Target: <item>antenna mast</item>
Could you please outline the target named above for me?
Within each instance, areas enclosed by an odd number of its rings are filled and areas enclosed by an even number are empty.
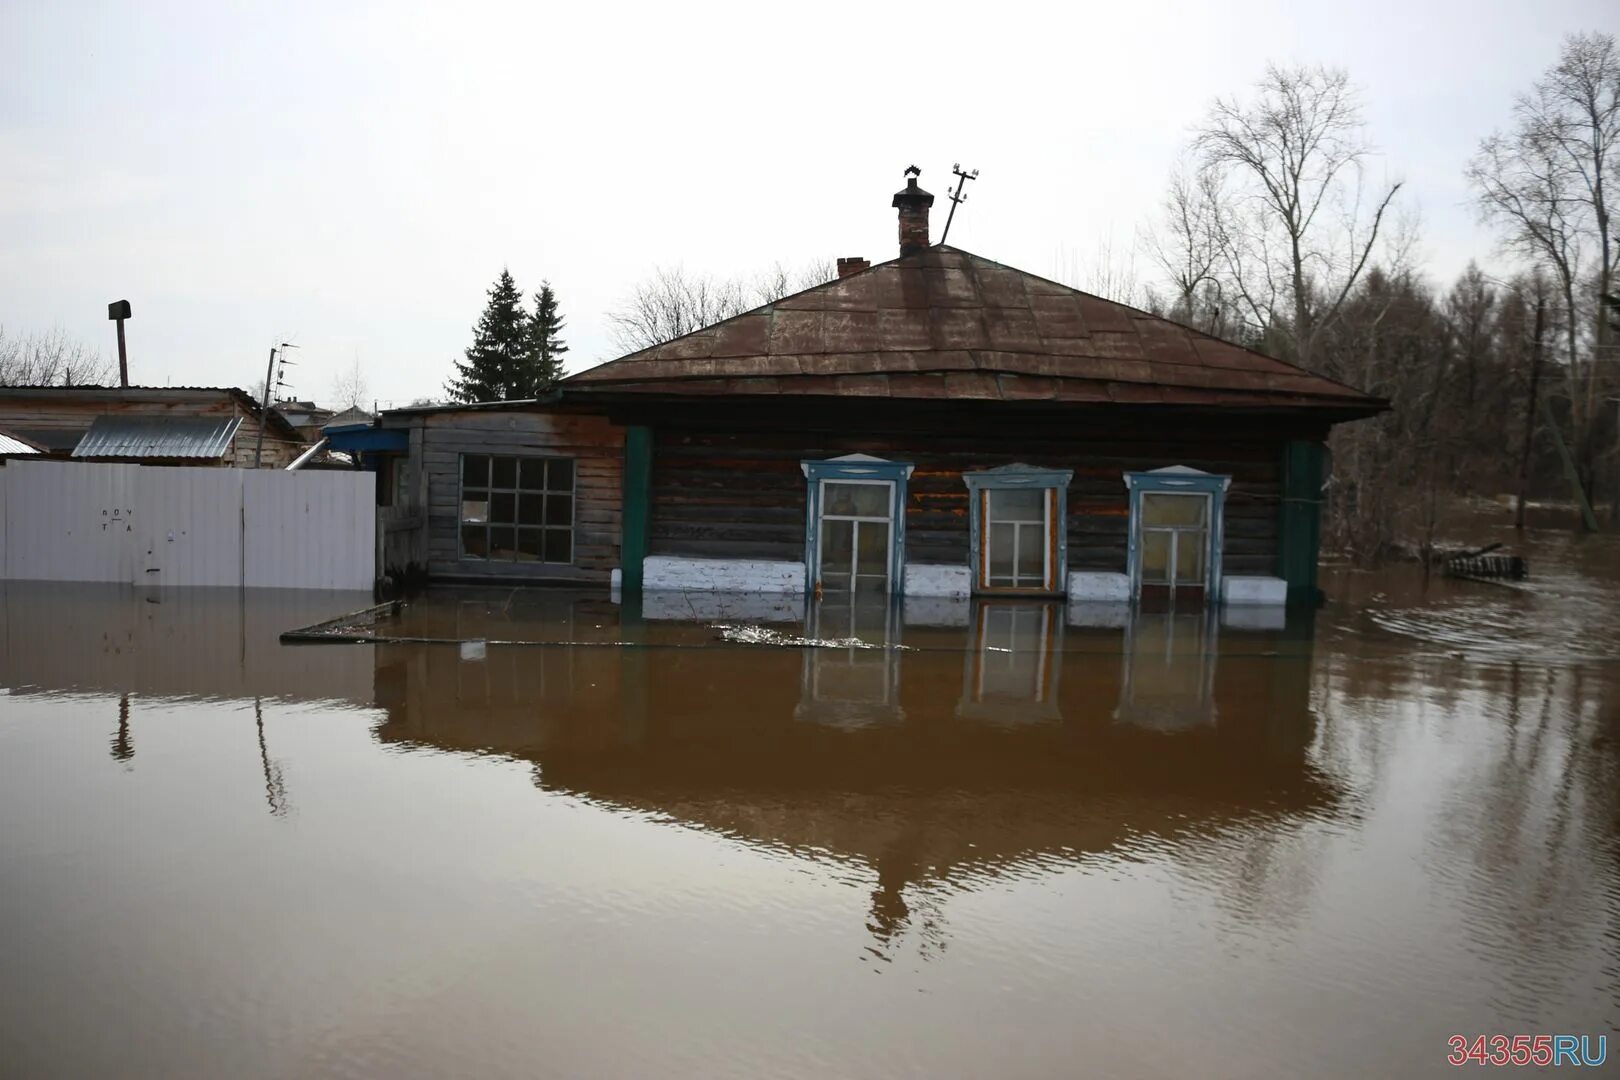
[[[958,204],[966,201],[965,186],[966,182],[977,179],[979,175],[979,170],[975,168],[969,172],[964,172],[959,163],[953,163],[953,173],[958,179],[955,189],[948,189],[948,197],[952,205],[948,215],[946,225],[939,242],[945,244]]]

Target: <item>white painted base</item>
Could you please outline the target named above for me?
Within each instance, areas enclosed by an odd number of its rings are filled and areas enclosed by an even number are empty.
[[[1237,604],[1222,608],[1220,620],[1223,627],[1231,629],[1246,630],[1281,630],[1286,627],[1287,609],[1282,605]]]
[[[1287,600],[1287,583],[1283,579],[1266,576],[1226,576],[1222,582],[1223,601],[1228,605],[1267,605],[1278,606],[1285,605]]]
[[[1084,571],[1069,571],[1067,588],[1068,598],[1071,603],[1093,602],[1112,603],[1128,603],[1130,599],[1130,579],[1126,573]]]
[[[916,596],[908,595],[902,608],[903,622],[907,626],[960,628],[968,626],[972,609],[970,600],[964,595],[959,597],[943,596]]]
[[[1123,628],[1129,623],[1131,615],[1131,605],[1122,601],[1072,601],[1066,605],[1066,621],[1068,625],[1078,627],[1111,628]]]
[[[740,623],[785,623],[802,624],[805,613],[803,594],[781,592],[763,593],[742,593],[694,589],[682,591],[665,590],[643,591],[642,614],[645,619]]]
[[[806,569],[804,563],[760,560],[710,559],[664,556],[648,556],[643,563],[643,592],[692,590],[743,593],[804,593]]]
[[[954,565],[914,564],[908,563],[905,569],[904,594],[909,597],[941,597],[966,598],[972,594],[972,573],[967,565]]]

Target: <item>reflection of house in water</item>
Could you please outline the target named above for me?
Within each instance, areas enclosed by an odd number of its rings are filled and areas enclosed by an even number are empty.
[[[1062,666],[1064,613],[1062,604],[1047,602],[980,599],[973,604],[973,636],[964,666],[963,687],[958,713],[966,718],[1014,721],[1058,719],[1058,681]]]
[[[455,648],[378,647],[378,694],[389,716],[376,733],[384,741],[528,759],[542,788],[813,859],[845,860],[868,867],[875,878],[870,927],[881,943],[912,925],[912,911],[940,902],[942,883],[967,887],[1015,868],[1071,866],[1145,845],[1159,858],[1182,838],[1217,830],[1263,834],[1334,803],[1338,791],[1306,758],[1311,736],[1308,637],[1284,645],[1284,634],[1233,634],[1184,651],[1180,628],[1066,628],[1047,604],[980,604],[967,628],[906,628],[904,643],[895,616],[826,605],[807,616],[808,637],[858,636],[904,649],[796,648],[724,645],[702,624],[627,621],[613,632],[628,646],[539,649],[490,645],[482,660],[461,660]],[[1178,696],[1201,724],[1137,726],[1115,720],[1134,707],[1164,717]],[[576,626],[611,619],[584,600],[567,600]],[[1232,652],[1217,664],[1206,653],[1217,645]]]
[[[827,643],[824,647],[804,649],[801,694],[795,713],[797,718],[856,727],[904,719],[899,699],[901,660],[898,605],[882,594],[845,593],[811,606],[806,618],[806,638]]]
[[[1218,718],[1214,692],[1217,633],[1213,610],[1196,609],[1191,611],[1138,612],[1126,626],[1124,680],[1115,717],[1122,722],[1153,730],[1174,731],[1215,724]]]

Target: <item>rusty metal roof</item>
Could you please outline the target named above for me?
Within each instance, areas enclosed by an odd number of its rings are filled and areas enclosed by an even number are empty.
[[[42,453],[42,448],[31,440],[27,440],[0,429],[0,455],[30,455]]]
[[[241,416],[226,418],[192,417],[156,417],[132,415],[103,415],[95,418],[70,455],[77,459],[218,459],[226,454],[242,421]]]
[[[1388,404],[1341,383],[1162,318],[1000,264],[949,246],[939,245],[793,295],[674,340],[578,373],[561,383],[566,396],[608,392],[713,396],[795,394],[849,397],[1204,406],[1331,408],[1345,415],[1372,415]]]

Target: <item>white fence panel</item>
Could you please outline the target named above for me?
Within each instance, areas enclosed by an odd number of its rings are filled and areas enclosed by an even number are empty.
[[[247,585],[317,589],[370,589],[375,579],[375,474],[366,472],[291,472],[263,470],[244,472],[245,573]]]
[[[133,531],[134,475],[139,466],[120,464],[87,465],[69,462],[12,461],[8,466],[6,517],[6,577],[35,580],[129,582],[132,578],[136,543]]]
[[[313,589],[371,589],[375,575],[376,545],[375,474],[360,472],[297,472],[14,460],[0,470],[0,577],[27,580],[123,582],[156,586],[241,586]]]
[[[153,586],[240,586],[242,579],[242,470],[175,467],[139,468],[135,482],[137,513],[135,584]]]

